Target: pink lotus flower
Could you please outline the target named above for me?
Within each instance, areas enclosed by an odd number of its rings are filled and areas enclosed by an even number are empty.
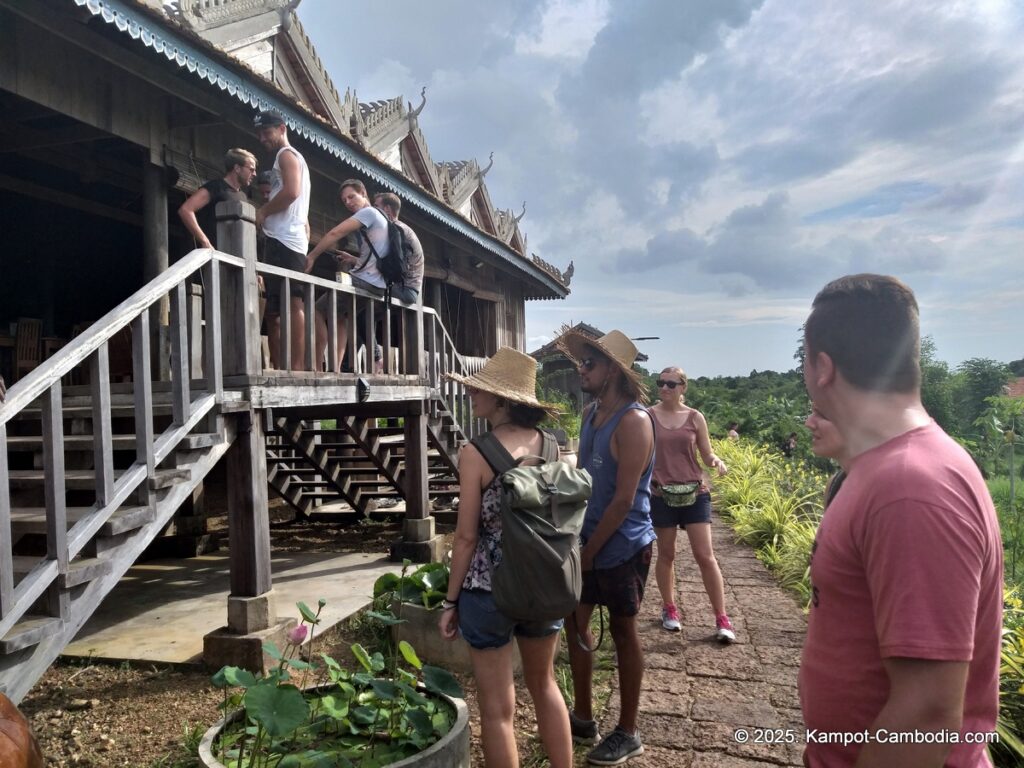
[[[308,634],[308,627],[304,624],[300,624],[287,632],[287,638],[289,643],[296,645],[302,645]]]

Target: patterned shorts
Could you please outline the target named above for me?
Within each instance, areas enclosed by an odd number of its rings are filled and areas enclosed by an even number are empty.
[[[628,560],[616,566],[608,568],[584,571],[580,603],[588,605],[605,605],[610,615],[628,617],[637,615],[643,598],[653,551],[653,543],[649,543]]]

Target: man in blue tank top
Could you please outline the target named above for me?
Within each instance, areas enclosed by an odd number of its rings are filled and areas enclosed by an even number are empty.
[[[575,703],[570,718],[574,741],[592,744],[600,739],[592,710],[592,654],[582,646],[594,647],[588,623],[596,605],[605,605],[608,611],[612,637],[617,654],[620,689],[620,713],[618,725],[587,756],[588,762],[599,765],[618,765],[644,752],[636,722],[644,664],[636,620],[645,589],[655,537],[650,515],[650,486],[654,456],[654,425],[643,404],[648,401],[638,374],[632,367],[638,352],[628,337],[616,330],[596,340],[571,329],[559,339],[559,347],[578,364],[582,390],[595,399],[584,411],[578,464],[592,475],[593,489],[581,534],[583,585],[580,603],[574,615],[566,618]]]

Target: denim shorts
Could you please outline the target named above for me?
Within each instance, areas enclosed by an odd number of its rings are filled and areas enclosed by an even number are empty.
[[[675,507],[667,505],[662,497],[651,494],[651,514],[652,522],[655,528],[672,528],[677,526],[684,529],[688,524],[710,523],[712,518],[711,498],[709,493],[700,493],[693,504],[685,507]]]
[[[461,634],[471,647],[478,650],[499,648],[509,644],[513,635],[530,638],[539,638],[548,636],[557,632],[562,628],[563,620],[526,622],[517,622],[508,618],[499,611],[490,592],[481,590],[468,590],[464,589],[460,592],[458,601],[459,627]]]

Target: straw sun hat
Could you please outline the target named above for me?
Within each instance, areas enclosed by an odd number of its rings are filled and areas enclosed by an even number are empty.
[[[619,330],[613,330],[596,340],[576,329],[565,327],[556,342],[556,346],[577,365],[588,356],[587,348],[593,348],[609,359],[625,376],[628,382],[632,384],[637,392],[643,392],[640,373],[633,368],[639,351],[631,340]]]
[[[535,395],[536,377],[536,360],[530,356],[508,347],[501,347],[485,364],[481,370],[470,376],[463,376],[456,374],[446,374],[447,378],[473,388],[484,391],[511,402],[542,409],[552,415],[557,414],[558,410],[556,406],[538,400]]]

